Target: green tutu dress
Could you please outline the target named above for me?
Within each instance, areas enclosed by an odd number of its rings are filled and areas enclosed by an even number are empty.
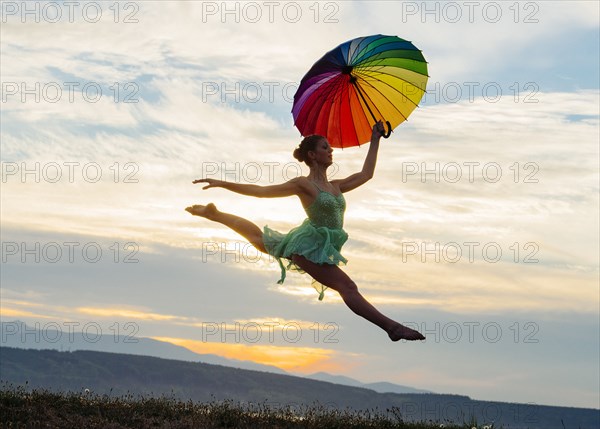
[[[348,240],[348,235],[343,229],[343,217],[346,206],[343,194],[335,195],[321,189],[315,184],[319,192],[315,200],[306,210],[308,218],[299,226],[284,234],[265,226],[263,232],[263,242],[268,253],[277,259],[281,269],[281,277],[277,284],[282,284],[286,276],[286,270],[292,269],[303,273],[303,270],[291,261],[292,255],[300,255],[315,263],[337,265],[341,263],[346,264],[347,260],[340,252],[343,245]],[[313,279],[313,285],[319,294],[319,300],[323,299],[326,286]],[[287,267],[283,264],[282,259],[288,259]]]

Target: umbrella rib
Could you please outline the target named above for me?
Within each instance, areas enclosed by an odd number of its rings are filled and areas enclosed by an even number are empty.
[[[384,67],[393,67],[384,65],[380,66],[374,66],[372,65],[367,67],[363,67],[359,65],[354,68],[359,74],[363,69],[371,73],[377,73],[383,75],[391,76],[409,84],[416,87],[412,82],[407,81],[407,80],[389,73],[383,72],[385,71],[378,70],[374,67],[386,68]],[[413,72],[422,76],[429,76],[418,72]],[[367,77],[362,76],[362,80],[368,81]],[[391,87],[394,91],[399,92],[393,87],[388,84],[385,84]],[[374,77],[369,77],[374,80]],[[394,68],[399,68],[398,66]],[[412,103],[417,105],[414,102]],[[399,93],[403,95],[405,94]]]
[[[394,91],[398,93],[408,100],[418,108],[418,104],[414,102],[409,98],[390,84],[383,81],[370,76],[366,77],[361,75],[361,80],[368,84],[371,80],[380,82],[387,86]],[[394,77],[406,83],[416,87],[417,86],[410,82],[405,79],[398,77],[388,73],[378,71],[376,72],[380,74]],[[372,88],[374,86],[370,85]]]
[[[339,89],[343,84],[342,80],[338,77],[334,78],[334,80],[336,81],[327,86],[327,89],[323,92],[322,96],[325,96],[328,100],[332,98],[337,98]],[[330,96],[333,94],[333,97]]]
[[[385,73],[380,71],[380,69],[388,67],[393,68],[398,68],[403,69],[402,67],[398,67],[390,65],[377,64],[374,60],[375,64],[370,64],[366,66],[359,64],[353,67],[353,70],[369,70],[374,72]],[[403,70],[408,70],[416,74],[423,76],[429,77],[429,75],[421,73],[417,71],[406,69]],[[376,61],[380,63],[389,58],[390,57],[385,57],[387,58],[382,58]],[[413,61],[416,63],[420,63],[422,62],[417,60],[411,59],[405,59],[408,60]]]
[[[360,97],[365,104],[365,106],[366,106],[374,121],[377,122],[377,120],[370,107],[369,106],[369,105],[365,99],[364,95],[358,84],[355,84],[355,88]]]
[[[339,76],[336,80],[336,82],[331,84],[326,92],[324,92],[321,96],[325,97],[328,100],[332,100],[332,104],[336,104],[343,96],[344,91],[343,90],[344,85],[347,85],[343,76]],[[338,127],[340,130],[344,127],[341,126],[341,117],[333,119],[337,122]],[[352,98],[351,91],[347,91],[348,93],[349,102]],[[355,136],[356,138],[356,130],[354,130]],[[343,141],[342,144],[343,149]],[[349,75],[348,78],[349,81]]]
[[[398,43],[398,40],[391,40],[389,41],[381,44],[371,48],[366,51],[361,51],[360,53],[360,57],[363,58],[369,58],[371,52],[383,46],[395,43]],[[408,43],[414,47],[414,45],[409,41],[402,39],[402,41]],[[420,50],[415,47],[414,51],[415,50],[421,52]],[[414,50],[412,49],[404,49],[407,50]],[[381,51],[384,52],[386,51]]]
[[[341,93],[340,88],[342,88],[344,83],[342,78],[341,80],[339,76],[332,79],[336,81],[327,86],[324,92],[318,95],[327,101],[331,101],[332,104],[335,104],[337,98],[341,97]],[[317,117],[318,119],[318,114]]]
[[[327,100],[335,99],[336,93],[338,90],[340,83],[338,82],[334,82],[324,88],[324,90],[320,95],[319,93],[319,97],[323,97],[326,101]],[[339,80],[338,78],[334,78],[335,80]]]
[[[408,119],[402,112],[401,110],[397,108],[394,104],[390,103],[391,106],[403,117],[406,122]],[[363,82],[371,87],[377,91],[369,82],[368,80],[363,78]],[[418,107],[412,100],[408,99],[405,95],[398,91],[396,91],[406,99],[407,99]],[[375,104],[371,98],[366,95],[366,99],[367,97],[371,103],[375,106]],[[390,85],[384,82],[382,82],[386,85],[391,87]]]

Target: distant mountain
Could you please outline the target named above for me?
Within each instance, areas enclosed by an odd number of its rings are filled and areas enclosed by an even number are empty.
[[[333,375],[323,372],[318,372],[305,377],[312,379],[350,386],[367,388],[380,393],[409,393],[413,394],[422,393],[435,393],[430,391],[418,389],[407,386],[395,384],[387,382],[363,383],[352,378],[338,375]]]
[[[462,395],[378,393],[368,389],[341,385],[294,376],[239,369],[201,363],[162,359],[153,357],[89,351],[61,352],[54,350],[34,350],[0,347],[0,379],[2,383],[52,390],[82,392],[87,389],[98,395],[121,396],[125,395],[166,396],[178,399],[207,402],[226,399],[252,405],[299,410],[316,402],[328,409],[378,410],[382,413],[393,409],[405,422],[429,420],[462,424],[474,418],[481,425],[494,423],[494,427],[509,427],[513,429],[563,429],[563,420],[567,428],[594,429],[600,427],[600,410],[476,401]]]
[[[433,393],[435,392],[419,389],[413,388],[408,386],[393,384],[395,383],[383,382],[376,382],[374,383],[368,383],[364,384],[364,387],[369,388],[378,392],[383,393],[405,393],[420,394]]]
[[[122,335],[97,335],[98,330],[91,325],[86,334],[79,332],[66,332],[46,326],[42,329],[36,329],[19,320],[11,322],[0,322],[0,327],[2,334],[1,346],[30,349],[47,349],[65,351],[87,350],[150,356],[162,358],[205,363],[243,369],[272,372],[278,374],[289,374],[285,371],[275,366],[259,364],[254,362],[229,359],[210,354],[198,354],[184,347],[165,342],[147,338]],[[433,393],[423,390],[384,382],[366,384],[347,377],[320,372],[306,377],[309,378],[349,386],[369,388],[381,393]]]
[[[206,363],[244,369],[285,374],[285,371],[274,366],[258,364],[254,362],[229,359],[210,354],[198,354],[184,347],[153,339],[123,335],[100,335],[98,328],[90,325],[88,329],[83,332],[65,332],[46,325],[42,330],[31,327],[20,321],[0,322],[1,346],[31,349],[47,349],[63,351],[88,350],[149,356],[187,361]]]

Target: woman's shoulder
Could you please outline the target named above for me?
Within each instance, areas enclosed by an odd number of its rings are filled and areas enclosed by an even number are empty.
[[[330,180],[329,182],[335,190],[341,193],[343,192],[340,186],[341,182],[342,184],[343,179],[337,179],[333,180]]]
[[[293,178],[288,181],[289,183],[293,183],[297,185],[302,187],[306,187],[310,186],[311,182],[306,176],[299,176],[294,178]]]
[[[314,188],[314,186],[310,180],[305,176],[299,176],[288,180],[287,183],[294,186],[299,194],[310,194]]]

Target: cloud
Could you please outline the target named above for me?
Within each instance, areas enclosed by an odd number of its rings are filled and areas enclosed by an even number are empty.
[[[0,316],[5,317],[25,317],[38,318],[47,319],[52,318],[41,314],[15,308],[8,307],[3,305],[0,309]]]
[[[257,363],[276,366],[284,370],[299,373],[308,374],[318,371],[329,371],[338,372],[345,366],[340,355],[329,349],[287,346],[253,345],[209,342],[197,341],[179,338],[161,337],[155,337],[156,340],[169,342],[189,349],[199,354],[216,354],[227,358],[241,360],[250,360]]]
[[[75,312],[91,316],[110,317],[114,318],[115,317],[126,319],[128,319],[162,321],[173,321],[181,318],[177,316],[145,312],[133,309],[119,308],[105,308],[83,307],[75,308]]]
[[[474,296],[482,293],[480,282],[464,280],[472,276],[495,276],[500,282],[532,283],[542,295],[557,281],[585,285],[596,270],[597,248],[587,237],[595,227],[593,212],[598,203],[598,174],[594,160],[598,152],[594,138],[598,125],[596,107],[599,101],[597,90],[574,93],[538,93],[538,103],[517,103],[509,96],[492,103],[483,99],[420,108],[412,123],[396,131],[397,138],[382,143],[376,178],[366,186],[347,195],[346,228],[352,237],[343,250],[350,261],[348,271],[357,276],[366,294],[376,294],[377,287],[402,293],[454,285],[446,290],[468,289]],[[222,209],[236,213],[254,213],[252,220],[284,231],[303,221],[301,205],[291,200],[256,200],[217,190],[204,191],[188,183],[206,170],[228,180],[247,182],[251,166],[265,184],[284,182],[286,151],[265,131],[276,127],[261,114],[222,107],[215,109],[191,95],[166,101],[166,111],[178,112],[164,125],[175,130],[171,140],[165,145],[166,135],[142,137],[147,145],[134,164],[125,167],[127,148],[135,145],[133,137],[116,136],[114,141],[106,137],[78,140],[86,147],[102,147],[105,153],[122,154],[117,158],[94,157],[104,176],[96,184],[85,180],[83,159],[74,169],[74,184],[68,181],[69,166],[63,161],[57,163],[63,176],[57,184],[43,179],[55,171],[47,162],[39,165],[39,183],[30,183],[36,174],[23,177],[22,170],[6,177],[3,185],[4,225],[53,229],[105,236],[114,235],[145,242],[147,246],[166,244],[214,252],[211,258],[220,258],[231,250],[253,263],[239,265],[247,270],[261,271],[270,265],[232,231],[189,216],[182,208],[210,198]],[[364,152],[362,148],[335,151],[339,170],[334,177],[342,177],[360,169]],[[240,113],[233,117],[240,129],[230,129],[232,145],[216,154],[211,148],[224,120],[219,110]],[[12,137],[18,143],[13,152],[27,154],[25,164],[11,163],[11,168],[35,170],[36,150],[51,151],[46,145]],[[178,125],[192,99],[197,101],[195,112],[211,111],[212,117],[187,129]],[[306,282],[289,279],[287,286],[277,290],[309,296],[313,291]],[[54,196],[46,203],[44,221],[39,221],[37,213],[29,210],[30,202],[50,193]],[[399,263],[404,276],[400,290],[391,282],[386,266]],[[510,307],[525,305],[517,296],[485,301],[485,305]],[[570,292],[573,307],[593,305],[596,300]],[[432,302],[430,297],[408,298],[390,296],[389,300],[415,303]],[[235,134],[253,128],[260,135],[262,122],[265,139]],[[187,133],[210,136],[193,143],[182,136]],[[72,142],[74,138],[67,129],[58,142]],[[537,270],[540,265],[555,273],[548,279]],[[549,306],[546,300],[526,301],[528,306]],[[121,182],[129,175],[138,183],[116,183],[116,172]],[[462,272],[455,275],[456,250],[461,252],[458,265]],[[583,115],[594,119],[568,120],[567,115]],[[456,309],[474,307],[462,301],[455,301]],[[434,263],[433,273],[424,275],[422,271]],[[495,263],[497,248],[502,252],[501,262]],[[175,94],[185,94],[183,81]],[[157,108],[151,121],[161,120]],[[438,248],[427,260],[426,250]],[[205,162],[198,165],[190,161],[198,157]],[[565,305],[564,298],[554,301],[557,306]],[[475,306],[484,305],[477,299],[471,299]],[[287,168],[288,173],[297,174],[300,170]],[[262,146],[265,157],[256,156]],[[533,259],[536,269],[526,263]],[[264,209],[255,212],[258,203]]]

